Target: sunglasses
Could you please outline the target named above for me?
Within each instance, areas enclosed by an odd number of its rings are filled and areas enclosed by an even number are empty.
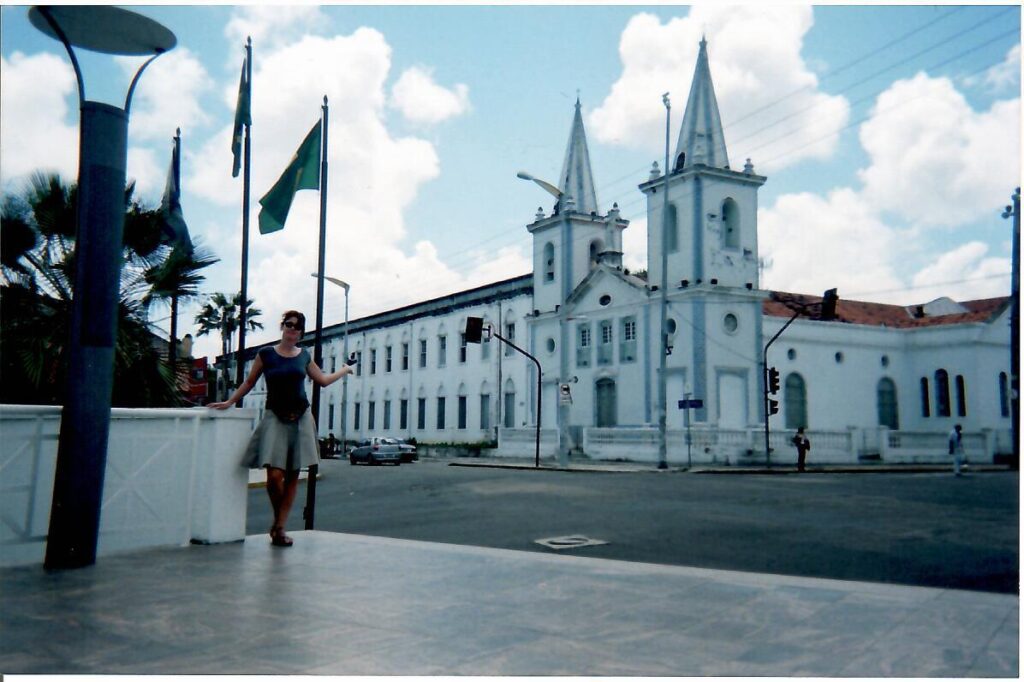
[[[283,326],[289,329],[295,329],[293,330],[303,331],[303,327],[297,322],[287,321],[283,323]]]

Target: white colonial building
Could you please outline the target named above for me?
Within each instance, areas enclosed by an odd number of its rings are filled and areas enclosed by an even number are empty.
[[[1009,379],[1009,298],[956,302],[945,298],[906,307],[840,299],[833,319],[822,319],[822,297],[763,290],[760,285],[757,218],[758,190],[765,181],[747,160],[741,171],[730,167],[707,57],[703,40],[667,183],[657,164],[639,188],[648,199],[647,277],[632,276],[622,266],[622,232],[629,227],[615,206],[603,214],[598,203],[578,101],[569,140],[552,214],[540,211],[526,228],[533,237],[533,273],[349,322],[347,348],[361,356],[358,374],[322,392],[319,431],[352,440],[373,435],[414,437],[421,443],[497,444],[496,455],[532,456],[539,419],[542,454],[658,462],[663,261],[665,266],[667,463],[758,463],[765,458],[766,381],[764,347],[800,312],[769,348],[766,365],[779,371],[778,413],[770,416],[772,463],[796,461],[789,439],[797,426],[806,426],[812,443],[809,462],[946,461],[946,436],[956,422],[964,425],[968,455],[982,462],[1012,451]],[[466,345],[464,334],[467,317],[481,317],[498,334],[534,356],[541,369],[539,385],[535,363],[498,339]],[[324,328],[324,365],[331,371],[344,360],[344,324]],[[245,405],[263,406],[262,380]],[[677,408],[681,399],[700,399],[702,406],[691,410]]]

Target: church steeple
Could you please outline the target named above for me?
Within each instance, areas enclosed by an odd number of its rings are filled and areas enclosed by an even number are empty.
[[[702,36],[699,52],[675,153],[674,170],[677,171],[695,164],[704,164],[710,167],[725,168],[729,166],[720,116],[712,82],[707,52],[707,40]]]
[[[564,195],[560,202],[560,210],[570,209],[587,214],[592,212],[599,213],[596,194],[584,128],[579,98],[577,97],[573,122],[564,162],[559,181],[559,188]],[[568,197],[572,198],[574,205],[570,207],[565,204]]]

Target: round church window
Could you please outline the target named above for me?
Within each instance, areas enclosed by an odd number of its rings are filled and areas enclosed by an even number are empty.
[[[605,294],[599,298],[599,302],[601,306],[606,306],[611,303],[611,299],[610,295]]]
[[[547,351],[550,353],[553,353],[555,349],[555,342],[553,338],[548,338],[546,342]]]
[[[723,324],[725,331],[730,334],[734,334],[738,328],[738,318],[733,313],[729,313],[724,316]]]

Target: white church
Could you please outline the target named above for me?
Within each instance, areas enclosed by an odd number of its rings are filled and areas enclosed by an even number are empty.
[[[834,315],[823,309],[822,296],[765,290],[760,287],[757,217],[758,191],[767,178],[757,174],[748,159],[742,170],[731,169],[710,73],[706,42],[702,42],[668,180],[656,165],[639,189],[647,197],[647,278],[630,275],[622,266],[622,232],[629,227],[615,206],[603,213],[598,203],[578,100],[558,188],[536,180],[557,198],[551,214],[540,211],[526,228],[533,238],[533,273],[354,320],[326,327],[323,331],[324,366],[333,371],[349,351],[360,354],[359,373],[322,391],[318,431],[351,441],[372,436],[414,437],[419,443],[492,447],[497,456],[533,457],[538,446],[541,458],[639,461],[677,466],[715,464],[794,464],[797,452],[789,443],[797,427],[805,427],[812,444],[808,463],[947,462],[946,436],[955,424],[963,424],[968,459],[988,463],[1012,453],[1010,370],[1010,297],[958,302],[945,298],[906,307],[839,298]],[[479,345],[465,342],[466,319],[479,316],[495,334]],[[262,409],[266,391],[262,378],[245,405]],[[778,375],[778,392],[770,394],[765,361]],[[248,348],[249,362],[259,348]]]

